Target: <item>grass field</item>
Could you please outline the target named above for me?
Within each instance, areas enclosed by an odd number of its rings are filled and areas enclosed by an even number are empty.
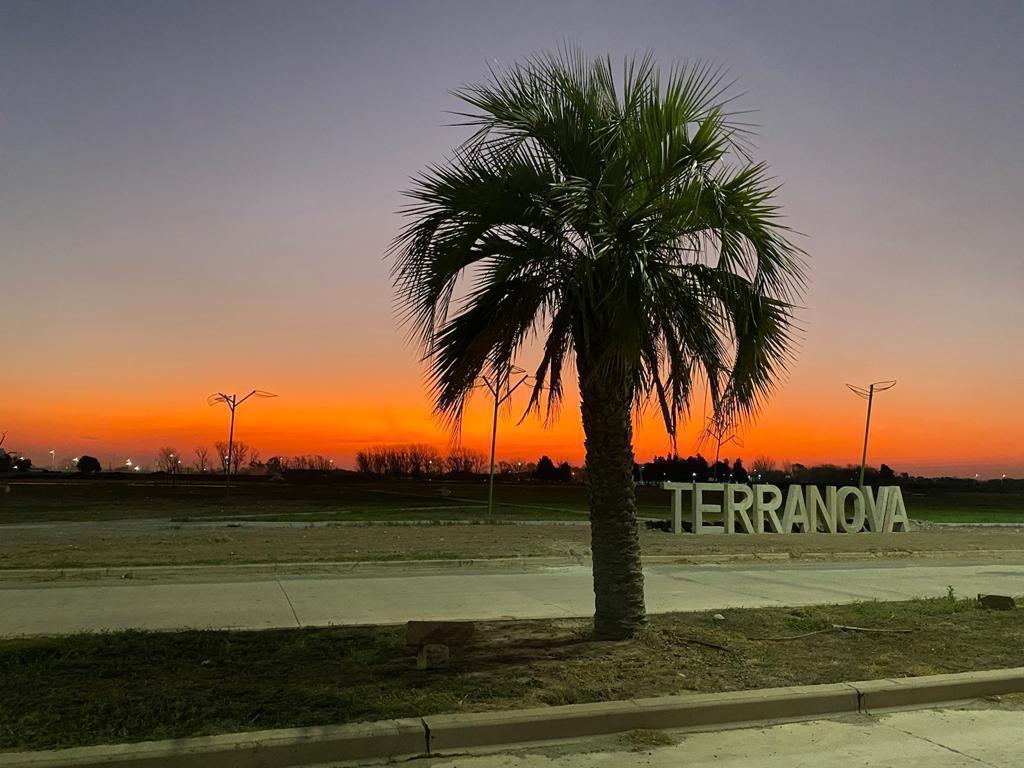
[[[0,641],[0,749],[36,749],[425,715],[621,699],[694,691],[719,691],[919,675],[1024,665],[1024,620],[1021,612],[988,612],[965,600],[941,599],[911,602],[723,611],[726,621],[714,621],[710,613],[656,615],[639,639],[618,643],[590,642],[587,623],[579,620],[486,623],[478,628],[478,642],[454,652],[450,669],[417,673],[412,653],[404,647],[401,627],[341,628],[236,632],[124,633]],[[911,631],[897,634],[831,630],[832,624]]]
[[[434,482],[289,484],[265,481],[237,483],[227,492],[220,483],[96,481],[70,482],[10,482],[11,492],[0,495],[0,524],[60,520],[83,521],[166,519],[178,521],[225,518],[305,521],[434,520],[439,519],[464,520],[487,518],[487,484]],[[514,520],[584,519],[586,515],[585,489],[580,486],[523,485],[499,485],[496,519]],[[652,505],[666,493],[646,488]]]
[[[0,494],[0,524],[62,520],[83,521],[166,519],[177,521],[224,519],[309,522],[324,521],[453,520],[584,520],[587,516],[586,488],[578,484],[499,483],[496,487],[495,515],[487,516],[487,483],[419,482],[290,484],[265,481],[238,483],[228,494],[220,483],[188,482],[187,478],[178,483],[143,481],[7,481],[11,492]],[[995,522],[1024,523],[1024,492],[912,490],[904,492],[910,518],[938,522],[989,523]],[[638,511],[643,517],[668,518],[670,495],[656,486],[638,487]]]
[[[329,561],[408,560],[549,556],[578,559],[590,554],[585,489],[582,485],[497,484],[495,513],[488,516],[486,483],[421,482],[288,484],[263,481],[238,483],[227,496],[220,483],[159,483],[134,478],[118,481],[11,482],[9,493],[0,493],[0,569],[60,569],[160,565],[229,565],[247,563],[287,564]],[[1018,529],[948,529],[906,534],[846,536],[680,537],[641,528],[641,544],[645,555],[671,555],[785,552],[797,557],[805,553],[859,552],[866,556],[945,551],[1024,550],[1024,537]],[[905,502],[912,518],[931,521],[1024,523],[1024,493],[930,491],[921,496],[908,489]],[[656,487],[639,487],[640,514],[646,518],[668,519],[670,494]],[[30,527],[5,527],[17,523],[40,523]],[[417,522],[413,527],[386,523]],[[529,521],[534,525],[497,525]],[[553,525],[555,521],[578,523],[574,525]]]
[[[374,525],[276,528],[248,527],[235,523],[208,529],[175,524],[139,530],[90,527],[68,530],[65,526],[0,530],[0,569],[45,569],[34,579],[72,579],[72,568],[109,568],[115,578],[136,566],[222,566],[263,564],[287,571],[290,564],[344,562],[554,557],[563,560],[583,562],[590,552],[590,531],[587,525],[542,524],[534,525]],[[904,558],[913,555],[970,557],[972,552],[1001,551],[1000,559],[1024,557],[1024,532],[1019,529],[989,529],[968,528],[888,534],[759,536],[677,536],[662,531],[640,530],[643,556],[699,557],[706,561],[738,555],[786,554],[794,558],[842,553],[845,558],[854,553],[865,559],[880,557]],[[99,578],[94,572],[73,578]],[[4,578],[21,578],[16,573]]]

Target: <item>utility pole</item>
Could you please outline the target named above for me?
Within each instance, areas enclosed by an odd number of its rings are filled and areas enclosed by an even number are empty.
[[[493,515],[495,467],[497,425],[500,406],[509,400],[514,392],[531,377],[524,370],[515,366],[511,366],[504,371],[496,374],[491,377],[482,376],[481,380],[483,384],[491,393],[494,400],[492,420],[492,435],[490,457],[488,503],[488,515]],[[509,382],[513,376],[520,377],[514,385]]]
[[[870,384],[867,389],[849,384],[845,385],[854,393],[868,401],[865,431],[862,455],[862,460],[859,475],[859,486],[863,487],[866,462],[867,449],[873,399],[875,393],[885,391],[894,387],[897,380],[885,380]]]
[[[233,460],[233,437],[236,408],[252,397],[265,398],[277,397],[272,393],[260,390],[253,390],[239,400],[237,394],[228,395],[220,392],[210,395],[207,399],[208,405],[212,406],[222,402],[229,408],[230,414],[229,440],[225,466],[226,489],[230,488],[231,469]]]

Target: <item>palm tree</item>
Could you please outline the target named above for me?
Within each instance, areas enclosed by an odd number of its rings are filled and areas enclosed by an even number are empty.
[[[501,379],[535,335],[541,340],[530,407],[554,417],[562,400],[564,375],[575,360],[585,438],[595,598],[594,635],[602,640],[630,637],[646,622],[633,477],[632,415],[655,402],[673,439],[695,389],[709,393],[715,409],[749,417],[772,389],[789,358],[795,303],[803,288],[803,254],[789,242],[766,167],[749,159],[749,130],[730,109],[729,88],[721,72],[702,65],[674,68],[664,80],[650,58],[627,60],[618,79],[608,58],[589,60],[577,49],[532,58],[454,93],[467,107],[460,117],[474,132],[451,156],[412,179],[407,225],[391,246],[396,295],[414,339],[423,345],[437,413],[457,427],[478,375]]]

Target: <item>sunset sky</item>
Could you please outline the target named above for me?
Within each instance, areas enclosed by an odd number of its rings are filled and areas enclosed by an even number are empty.
[[[1024,5],[1020,2],[486,2],[55,2],[0,2],[0,305],[7,331],[1,366],[0,432],[38,465],[86,452],[119,464],[128,456],[149,464],[162,444],[187,452],[226,435],[227,413],[205,405],[208,393],[267,389],[280,397],[248,403],[239,411],[238,437],[270,454],[323,453],[345,467],[365,444],[415,442],[445,445],[448,437],[432,420],[419,357],[396,324],[385,248],[402,223],[396,212],[409,176],[444,156],[466,133],[450,126],[451,88],[486,77],[488,62],[502,65],[566,41],[614,58],[649,49],[664,66],[683,59],[719,62],[738,78],[742,106],[758,109],[758,152],[782,182],[781,201],[812,262],[799,360],[759,420],[743,433],[743,457],[846,464],[859,461],[865,406],[843,384],[895,378],[899,384],[875,403],[869,460],[913,473],[1024,476],[1024,301]],[[578,410],[570,398],[556,427],[504,418],[499,435],[499,456],[583,460]],[[489,408],[481,398],[471,410],[462,441],[482,451],[489,441]],[[645,460],[668,445],[653,411],[638,426],[637,455]],[[699,417],[680,439],[680,452],[695,452]]]

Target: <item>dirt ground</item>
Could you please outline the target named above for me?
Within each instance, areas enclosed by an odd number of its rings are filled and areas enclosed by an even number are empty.
[[[41,568],[48,569],[132,565],[222,565],[229,564],[556,556],[579,560],[589,556],[589,528],[585,525],[380,525],[312,526],[278,528],[237,526],[207,527],[172,524],[138,527],[99,524],[32,528],[0,527],[0,569]],[[821,553],[859,553],[866,558],[882,556],[898,557],[939,552],[976,553],[999,551],[1024,552],[1024,529],[939,528],[905,533],[836,535],[810,534],[744,536],[674,534],[645,530],[640,533],[645,556],[711,557],[750,554],[787,554],[794,558]]]

